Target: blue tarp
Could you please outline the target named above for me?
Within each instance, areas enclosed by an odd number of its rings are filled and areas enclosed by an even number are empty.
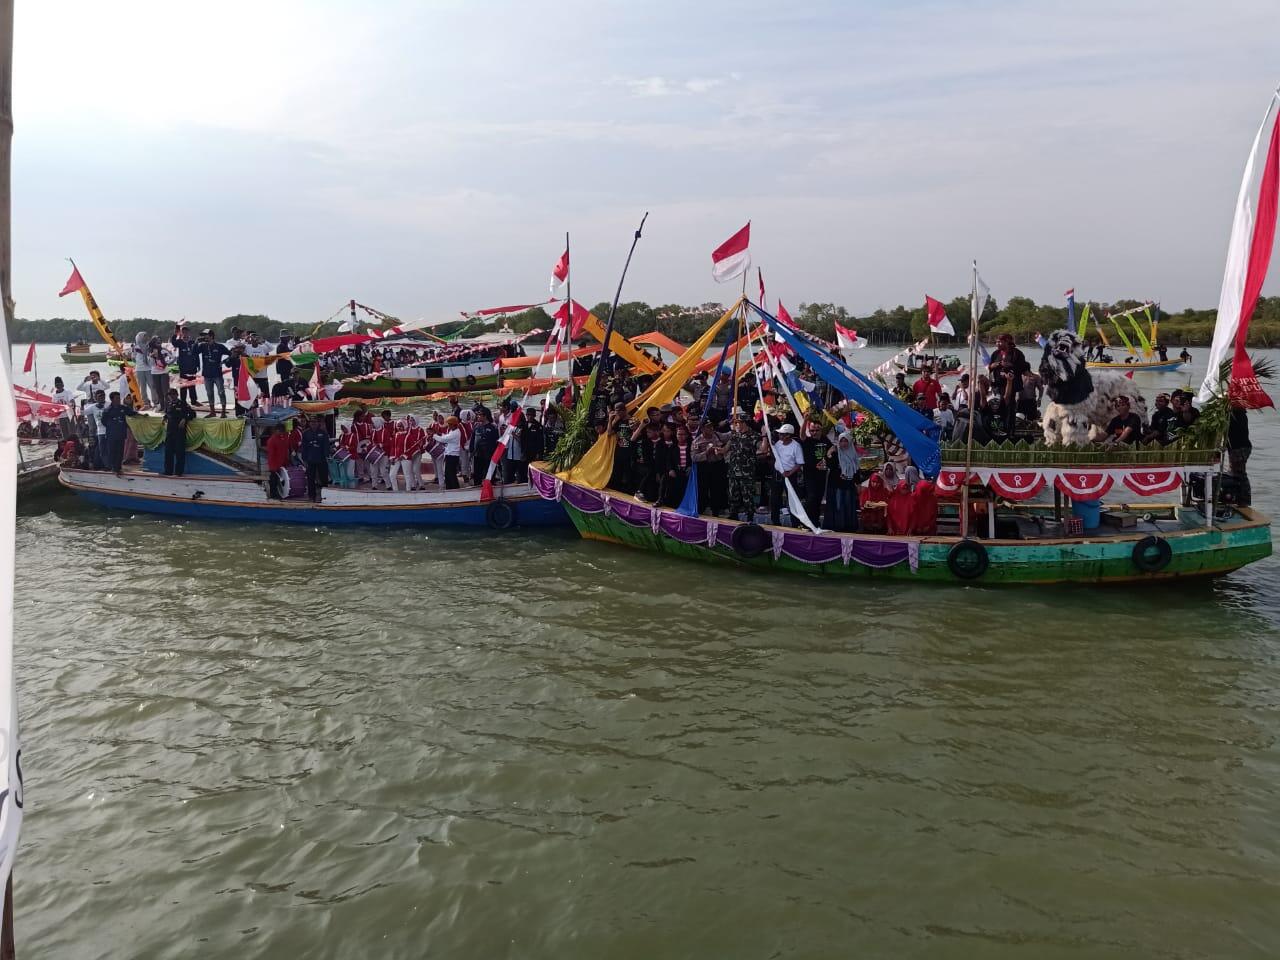
[[[835,387],[848,399],[883,420],[902,444],[924,476],[933,479],[940,472],[941,460],[939,441],[940,429],[933,421],[923,416],[894,396],[885,388],[824,350],[814,345],[755,304],[749,304],[769,329],[780,337],[785,344],[807,363],[821,379]]]

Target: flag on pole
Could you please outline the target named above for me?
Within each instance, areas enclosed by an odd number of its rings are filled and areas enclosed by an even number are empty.
[[[60,297],[71,293],[80,291],[85,287],[85,283],[77,267],[73,267],[73,270],[68,280],[59,294]]]
[[[26,354],[23,370],[23,373],[30,373],[33,369],[35,358],[36,343],[32,341]]]
[[[1246,349],[1248,328],[1257,304],[1274,245],[1280,188],[1280,119],[1272,120],[1280,94],[1278,90],[1273,96],[1255,138],[1244,172],[1231,233],[1215,329],[1206,374],[1196,399],[1204,404],[1216,394],[1220,379],[1220,367],[1230,354],[1232,359],[1228,392],[1233,404],[1248,409],[1275,405],[1261,387]],[[1267,143],[1265,159],[1260,179],[1255,185],[1255,173],[1268,123],[1272,124]]]
[[[556,263],[553,268],[550,284],[550,292],[553,297],[558,297],[560,294],[560,290],[568,278],[569,270],[569,251],[566,247],[565,251]]]
[[[324,390],[320,370],[320,366],[319,357],[317,357],[313,365],[313,372],[309,386],[313,399],[318,400],[324,399]]]
[[[797,325],[783,304],[779,300],[778,304],[777,319],[784,325],[792,329],[799,329]]]
[[[481,487],[481,502],[491,501],[494,497],[493,485],[492,481],[497,469],[500,465],[506,449],[522,422],[523,412],[520,406],[516,405],[509,421],[491,458],[486,475]]]
[[[974,291],[972,302],[972,320],[975,328],[978,326],[990,294],[989,288],[977,272],[976,259],[973,263]]]
[[[955,331],[947,315],[945,307],[940,301],[926,295],[927,322],[933,334],[954,335]]]
[[[768,309],[765,300],[766,293],[761,269],[757,268],[759,291],[759,306],[763,309]]]
[[[747,224],[712,252],[713,278],[718,282],[723,283],[743,275],[749,268],[751,264],[749,249],[750,225],[749,220]]]
[[[859,337],[854,329],[847,328],[837,323],[834,325],[838,344],[841,350],[846,350],[863,348],[867,345],[867,341]]]
[[[1075,316],[1074,287],[1064,293],[1067,300],[1067,328],[1069,329],[1075,325]]]
[[[244,407],[251,407],[261,393],[251,373],[247,358],[242,355],[239,378],[236,387],[235,396],[237,404]]]

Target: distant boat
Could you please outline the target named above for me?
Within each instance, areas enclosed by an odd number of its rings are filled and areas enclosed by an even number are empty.
[[[108,357],[107,351],[92,351],[88,343],[83,340],[66,344],[64,351],[59,354],[64,363],[84,364],[107,361]]]
[[[1093,369],[1113,370],[1126,373],[1131,372],[1170,373],[1176,372],[1184,366],[1184,362],[1176,357],[1166,361],[1157,360],[1151,361],[1118,362],[1088,361],[1087,367]]]

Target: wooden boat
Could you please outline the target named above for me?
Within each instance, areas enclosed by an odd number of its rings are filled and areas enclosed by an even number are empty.
[[[1161,373],[1175,373],[1185,365],[1182,360],[1175,358],[1167,361],[1135,361],[1130,363],[1095,361],[1087,361],[1087,368],[1109,370],[1123,373],[1136,372]]]
[[[74,364],[86,364],[106,361],[108,357],[108,351],[92,351],[88,343],[82,340],[74,343],[68,343],[60,356],[63,362]]]
[[[457,526],[494,528],[564,526],[568,520],[562,507],[539,496],[529,485],[507,485],[501,498],[482,503],[478,486],[455,490],[381,491],[327,487],[319,504],[304,499],[274,500],[267,498],[264,480],[247,474],[167,476],[141,470],[126,471],[120,478],[110,472],[63,468],[59,476],[61,484],[89,502],[107,508],[201,519],[325,525]]]
[[[1236,508],[1230,517],[1210,523],[1196,508],[1173,505],[1144,507],[1144,519],[1127,529],[1101,529],[1088,536],[1039,535],[1050,523],[1051,505],[1008,511],[999,526],[1002,532],[1018,531],[1020,535],[983,538],[824,533],[707,517],[689,517],[612,490],[596,490],[556,477],[541,465],[531,469],[531,483],[541,495],[562,505],[582,538],[625,545],[688,559],[719,562],[766,570],[905,581],[997,584],[1090,583],[1167,580],[1222,575],[1271,555],[1270,519],[1248,508]]]
[[[444,391],[462,392],[492,389],[500,385],[501,377],[494,369],[494,358],[490,357],[457,364],[396,368],[376,377],[344,382],[338,398],[373,398],[419,396]]]

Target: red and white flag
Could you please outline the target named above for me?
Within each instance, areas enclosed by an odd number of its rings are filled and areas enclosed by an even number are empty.
[[[799,329],[797,325],[780,300],[778,306],[777,318],[782,324],[791,329],[795,330]]]
[[[767,310],[765,285],[763,279],[762,270],[757,268],[759,291],[759,306],[763,309]]]
[[[854,329],[848,328],[836,323],[834,326],[838,344],[841,350],[861,349],[867,346],[867,341],[859,337]]]
[[[954,335],[954,329],[947,315],[945,307],[941,302],[926,295],[927,320],[929,327],[934,334]]]
[[[23,370],[23,374],[32,372],[34,366],[35,356],[36,344],[32,341],[26,354]]]
[[[712,252],[713,278],[718,282],[723,283],[743,275],[749,268],[751,264],[749,249],[750,229],[749,220],[747,224]]]
[[[487,502],[494,498],[493,484],[492,480],[504,456],[506,448],[520,426],[523,418],[523,410],[517,405],[514,409],[510,419],[491,458],[487,473],[481,487],[481,502]]]
[[[553,267],[550,285],[550,292],[553,297],[560,297],[561,287],[566,283],[569,273],[569,251],[568,247]]]
[[[1231,233],[1215,329],[1206,374],[1197,398],[1202,404],[1213,398],[1219,386],[1220,368],[1229,354],[1232,358],[1228,393],[1233,404],[1246,408],[1274,406],[1273,401],[1261,387],[1246,349],[1248,331],[1268,269],[1276,232],[1277,208],[1280,196],[1280,118],[1273,119],[1280,97],[1280,92],[1274,94],[1255,138],[1244,172]],[[1261,177],[1255,173],[1268,125],[1271,124]]]
[[[239,377],[236,387],[235,395],[237,404],[244,407],[251,407],[261,392],[252,376],[247,359],[242,356]]]

